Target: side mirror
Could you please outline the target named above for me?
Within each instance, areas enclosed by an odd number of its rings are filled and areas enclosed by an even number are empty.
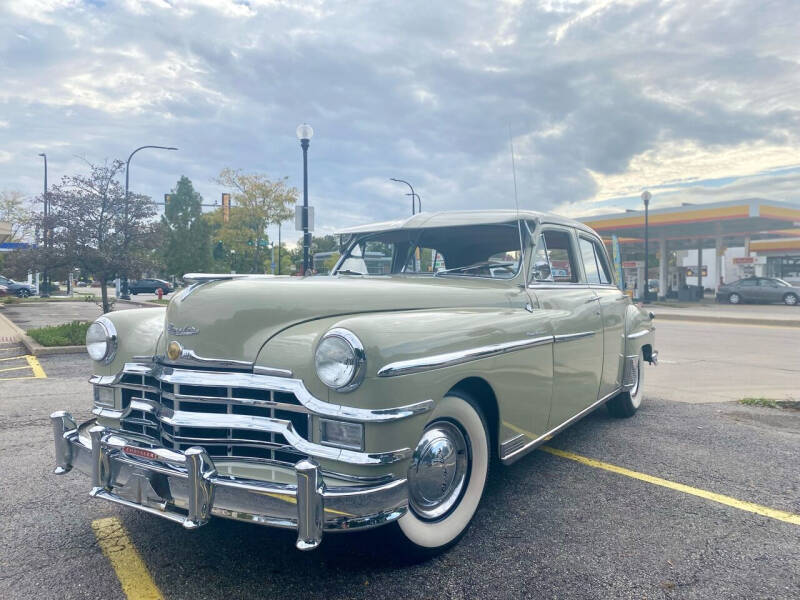
[[[551,269],[550,264],[546,261],[538,261],[534,263],[533,273],[535,280],[540,281],[544,281],[551,280]]]

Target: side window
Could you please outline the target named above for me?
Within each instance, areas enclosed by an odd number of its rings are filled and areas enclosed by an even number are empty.
[[[599,269],[601,283],[606,284],[613,284],[614,282],[612,274],[612,271],[608,262],[607,255],[602,246],[596,241],[592,241],[595,248],[595,253]]]
[[[741,280],[739,281],[739,285],[743,287],[753,287],[757,286],[757,280],[753,279],[744,279],[746,280]]]
[[[591,240],[580,236],[580,249],[588,283],[610,284],[612,281],[611,271],[608,264],[605,253],[596,240]]]
[[[597,284],[601,283],[599,270],[598,267],[593,244],[590,240],[589,240],[580,236],[579,241],[580,250],[587,282],[591,284]]]
[[[532,281],[570,282],[577,282],[577,271],[570,236],[567,232],[556,230],[545,230],[539,237],[533,256],[532,275]]]

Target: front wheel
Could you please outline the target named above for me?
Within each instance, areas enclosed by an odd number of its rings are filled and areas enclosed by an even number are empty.
[[[783,300],[785,304],[790,306],[794,306],[798,304],[798,296],[793,293],[789,293],[784,296]]]
[[[405,547],[413,555],[423,558],[440,553],[456,543],[465,532],[480,502],[488,475],[490,452],[488,428],[479,407],[469,398],[449,394],[437,406],[416,447],[408,473],[409,510],[396,524]]]
[[[630,375],[634,382],[633,387],[626,391],[620,393],[606,403],[607,410],[611,416],[618,418],[627,418],[633,416],[641,405],[643,394],[644,372],[642,368],[643,364],[642,354],[640,354],[630,365],[631,372]]]
[[[26,298],[30,296],[31,294],[29,290],[22,288],[24,289],[19,289],[16,294],[19,298]]]
[[[731,293],[728,298],[729,303],[732,304],[740,304],[741,302],[741,296],[737,293]]]

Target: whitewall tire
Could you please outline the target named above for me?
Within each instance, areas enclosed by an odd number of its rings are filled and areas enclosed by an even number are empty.
[[[477,509],[486,484],[490,460],[489,433],[480,409],[469,399],[449,394],[436,407],[415,450],[408,476],[409,496],[409,510],[397,523],[399,531],[411,549],[422,555],[436,554],[454,544],[465,532]]]

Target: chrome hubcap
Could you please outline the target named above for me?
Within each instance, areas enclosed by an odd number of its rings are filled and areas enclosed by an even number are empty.
[[[425,520],[435,520],[446,516],[459,500],[466,483],[469,461],[467,441],[460,428],[448,421],[438,421],[429,425],[415,449],[408,475],[409,497],[411,508],[416,515]]]

